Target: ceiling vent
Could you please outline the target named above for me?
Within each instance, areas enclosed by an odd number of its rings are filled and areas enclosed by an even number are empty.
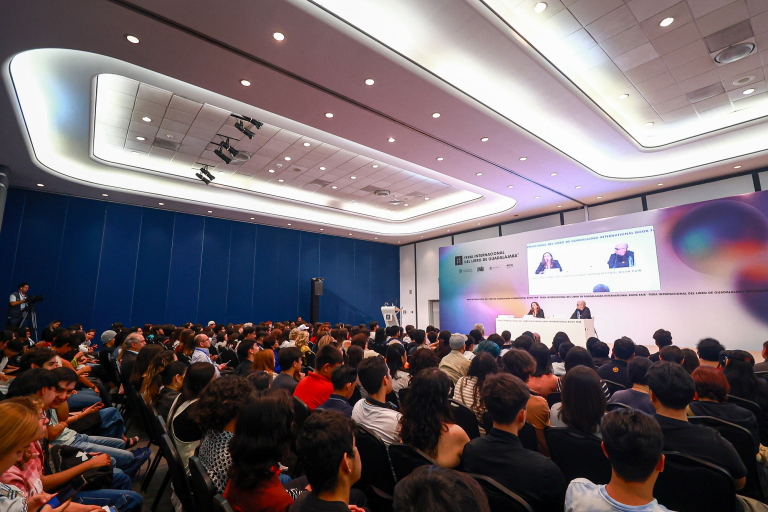
[[[171,141],[166,138],[162,138],[156,137],[154,140],[153,146],[154,146],[173,151],[178,151],[181,144],[180,143]]]
[[[726,92],[721,82],[717,82],[717,83],[704,87],[686,94],[686,98],[692,103],[695,103],[715,96]]]
[[[379,197],[385,197],[390,195],[390,191],[388,190],[379,189],[374,192],[375,195]]]
[[[728,64],[742,59],[750,55],[755,48],[755,44],[751,42],[745,42],[727,48],[718,53],[713,59],[719,64]]]
[[[744,76],[737,79],[733,81],[733,85],[735,85],[740,86],[745,85],[755,79],[755,75],[747,75],[749,76]]]
[[[753,38],[754,34],[749,20],[744,21],[736,24],[719,31],[704,38],[706,44],[710,53],[715,53],[723,49],[728,48]]]
[[[320,187],[324,187],[331,184],[331,182],[325,180],[317,179],[307,184],[312,185]]]
[[[388,204],[394,205],[398,205],[402,204],[402,201],[398,199],[395,199],[388,201]]]

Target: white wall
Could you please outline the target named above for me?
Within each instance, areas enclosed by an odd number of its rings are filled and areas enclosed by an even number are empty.
[[[416,268],[415,249],[414,244],[401,246],[399,255],[400,263],[400,307],[403,311],[403,319],[406,324],[415,321],[416,301],[416,283],[415,276]]]
[[[552,215],[506,224],[501,226],[503,236],[552,227],[561,225],[559,213]]]
[[[490,238],[499,237],[499,226],[493,226],[488,228],[476,230],[459,234],[453,236],[454,244],[458,244]]]
[[[585,213],[583,209],[578,209],[580,210],[575,210],[563,212],[564,221],[564,225],[574,224],[586,221],[585,217]]]
[[[768,171],[759,174],[761,189],[762,190],[768,190]]]
[[[589,207],[589,220],[596,220],[639,212],[643,211],[642,202],[642,198],[639,197],[591,207]]]
[[[417,315],[409,318],[405,321],[406,325],[412,323],[422,330],[429,325],[429,300],[439,300],[439,247],[451,246],[451,236],[422,242],[416,244],[416,299]]]
[[[646,196],[646,200],[648,209],[656,209],[677,206],[748,193],[755,192],[753,180],[751,175],[745,175],[732,178],[674,190],[652,194]]]

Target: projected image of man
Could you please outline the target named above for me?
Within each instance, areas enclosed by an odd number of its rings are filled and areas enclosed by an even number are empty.
[[[548,270],[552,270],[556,269],[562,272],[562,269],[558,261],[553,259],[553,257],[550,252],[545,252],[542,257],[542,260],[537,269],[535,273],[537,274],[541,274]]]
[[[631,267],[635,266],[635,259],[633,251],[628,250],[628,244],[624,243],[618,243],[615,247],[615,253],[610,256],[608,263],[609,268],[612,269],[626,267]]]

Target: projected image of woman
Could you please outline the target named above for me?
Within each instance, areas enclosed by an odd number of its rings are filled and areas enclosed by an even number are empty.
[[[542,260],[537,269],[535,273],[538,274],[542,274],[547,270],[556,269],[562,272],[562,269],[558,261],[553,259],[552,254],[546,251],[543,255]]]
[[[531,305],[531,309],[529,310],[528,315],[531,315],[538,318],[544,318],[544,313],[537,302],[532,302]]]

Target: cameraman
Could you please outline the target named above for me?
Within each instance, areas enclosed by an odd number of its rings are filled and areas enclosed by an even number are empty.
[[[7,322],[6,327],[7,329],[16,330],[21,322],[23,311],[28,306],[26,302],[27,298],[27,293],[29,289],[29,285],[23,282],[19,284],[18,291],[11,294],[7,311]]]

